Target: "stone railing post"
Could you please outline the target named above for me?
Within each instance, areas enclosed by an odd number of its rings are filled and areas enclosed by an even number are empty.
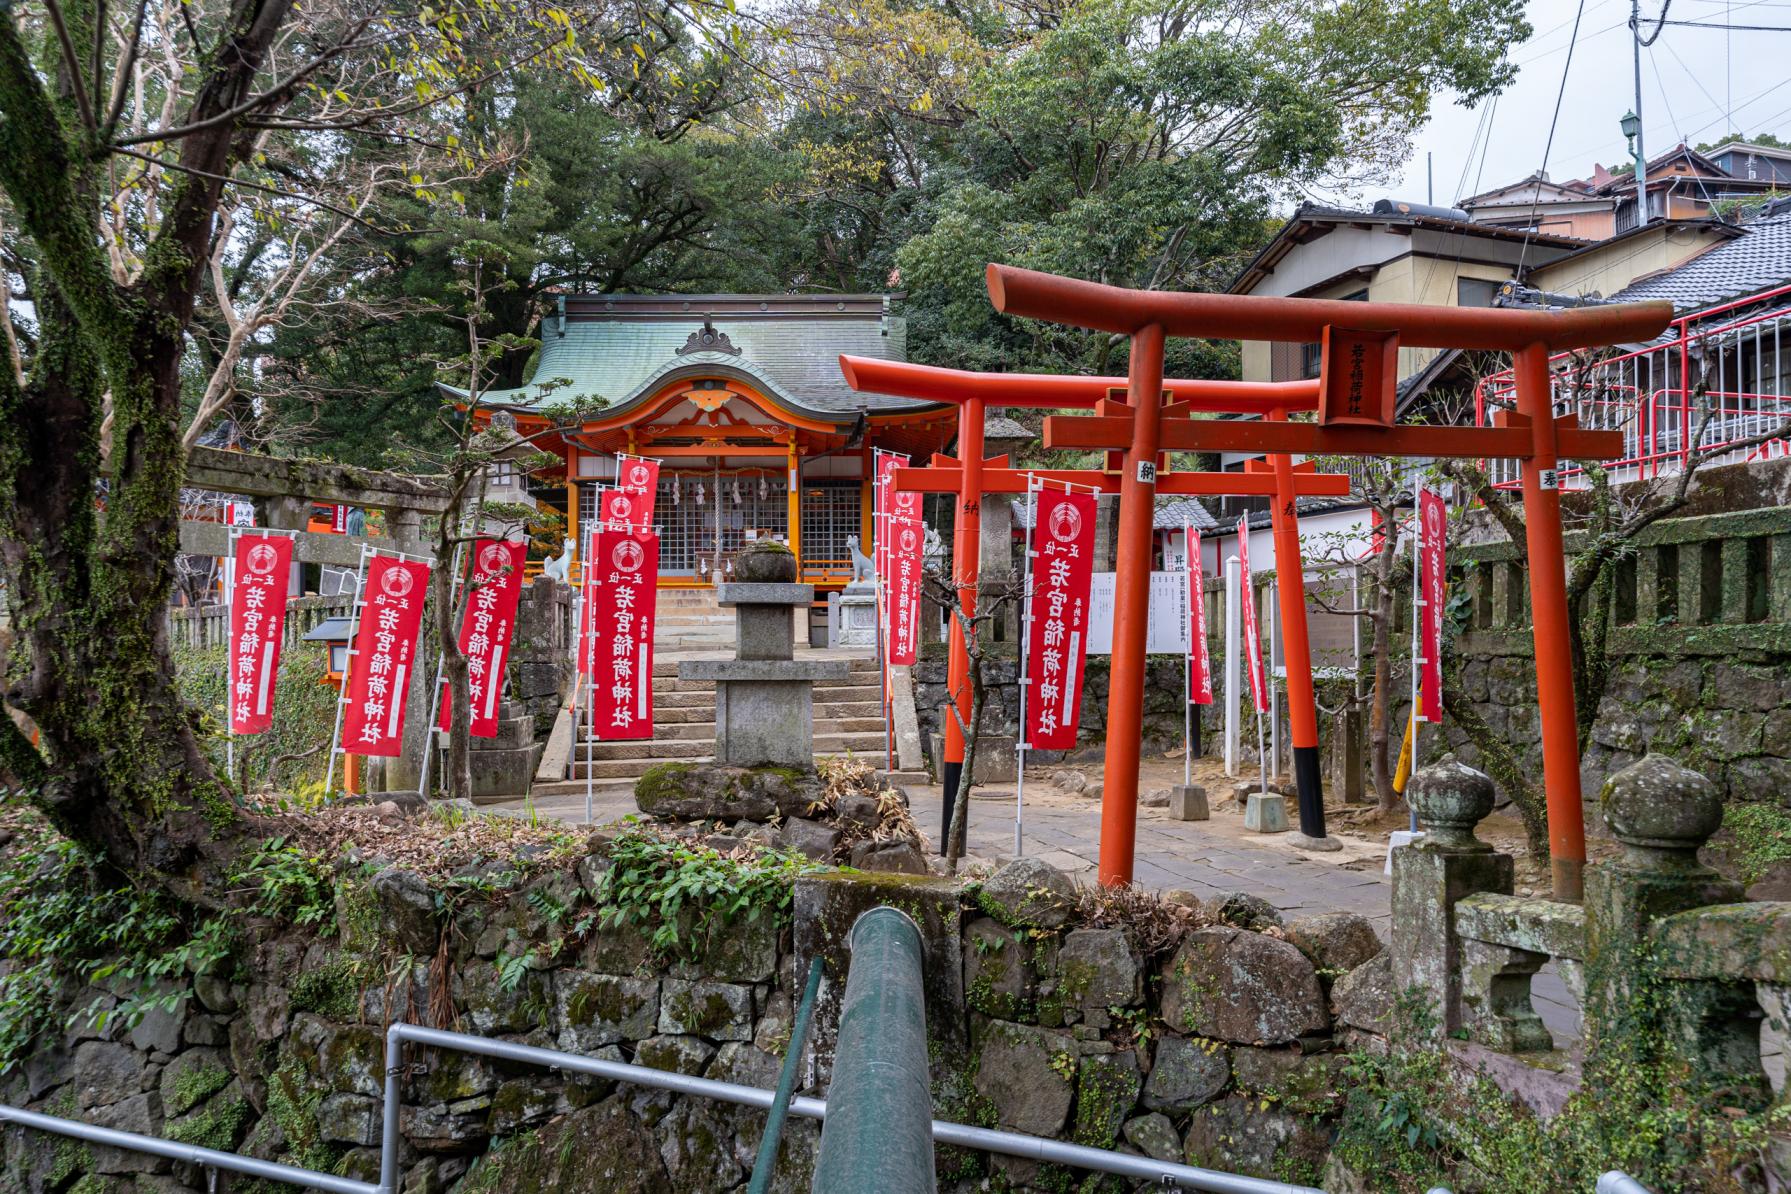
[[[1396,992],[1415,990],[1439,1000],[1435,1034],[1456,1033],[1463,1025],[1461,972],[1463,944],[1455,928],[1455,904],[1467,896],[1486,892],[1509,894],[1513,891],[1514,861],[1475,837],[1473,828],[1493,810],[1494,786],[1487,776],[1458,762],[1452,754],[1413,776],[1406,794],[1425,833],[1413,844],[1393,851],[1392,969]]]
[[[1688,1066],[1694,1081],[1759,1098],[1764,1093],[1759,1044],[1760,1010],[1752,981],[1741,976],[1666,980],[1649,948],[1650,923],[1679,912],[1742,900],[1743,888],[1699,862],[1698,851],[1722,825],[1722,800],[1710,780],[1661,756],[1651,754],[1608,779],[1601,794],[1602,815],[1624,849],[1621,858],[1588,869],[1586,892],[1587,943],[1585,1004],[1588,1075],[1599,1067],[1636,1060],[1637,1049],[1656,1039]]]

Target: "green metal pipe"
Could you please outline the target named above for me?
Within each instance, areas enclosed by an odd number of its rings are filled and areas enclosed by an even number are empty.
[[[812,1190],[817,1194],[839,1194],[846,1191],[875,1191],[879,1194],[936,1194],[920,934],[912,919],[895,908],[883,906],[860,915],[849,936],[851,963],[841,1011],[825,1120]]]
[[[750,1181],[748,1194],[766,1194],[774,1172],[783,1129],[788,1113],[822,972],[822,960],[817,957],[811,963],[802,997],[793,1019],[791,1033],[773,1102],[769,1111]]]

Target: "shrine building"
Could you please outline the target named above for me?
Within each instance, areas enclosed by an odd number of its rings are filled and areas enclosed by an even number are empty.
[[[922,461],[954,438],[956,410],[948,405],[852,392],[837,367],[840,353],[905,360],[905,320],[891,313],[891,295],[867,295],[564,295],[539,327],[541,346],[528,385],[481,395],[482,410],[510,413],[524,435],[550,424],[540,412],[578,397],[601,397],[606,407],[534,443],[564,460],[564,474],[538,474],[530,488],[537,501],[562,509],[574,545],[594,518],[598,487],[615,482],[617,452],[658,459],[662,463],[654,513],[660,535],[661,588],[705,588],[728,578],[732,557],[747,544],[765,537],[786,543],[798,557],[801,582],[816,584],[818,601],[852,578],[851,536],[868,552],[872,537],[872,450],[900,451]]]

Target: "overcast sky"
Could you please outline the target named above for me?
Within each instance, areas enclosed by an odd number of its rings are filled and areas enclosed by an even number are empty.
[[[1683,140],[1692,145],[1718,139],[1733,129],[1749,136],[1768,131],[1791,141],[1791,0],[1671,0],[1670,19],[1784,27],[1784,33],[1667,26],[1653,46],[1642,50],[1642,108],[1646,149],[1651,158]],[[1439,96],[1430,122],[1417,138],[1402,180],[1363,192],[1363,205],[1385,195],[1420,202],[1426,200],[1426,153],[1433,155],[1435,203],[1451,206],[1457,199],[1527,176],[1543,164],[1544,148],[1572,37],[1576,0],[1529,0],[1528,17],[1536,32],[1511,52],[1520,72],[1505,93],[1473,109],[1459,107],[1451,96]],[[1628,157],[1618,120],[1635,104],[1631,42],[1627,24],[1631,0],[1586,0],[1546,170],[1555,181],[1589,176],[1596,161],[1610,167]],[[1645,30],[1660,11],[1662,0],[1642,0]],[[1490,137],[1483,132],[1482,116],[1490,118]]]

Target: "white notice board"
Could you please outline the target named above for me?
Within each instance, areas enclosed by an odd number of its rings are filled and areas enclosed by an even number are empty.
[[[1188,647],[1187,575],[1181,571],[1152,571],[1150,579],[1150,599],[1146,654],[1165,654],[1186,655]],[[1115,596],[1115,572],[1096,572],[1092,578],[1088,652],[1092,655],[1111,655]]]

